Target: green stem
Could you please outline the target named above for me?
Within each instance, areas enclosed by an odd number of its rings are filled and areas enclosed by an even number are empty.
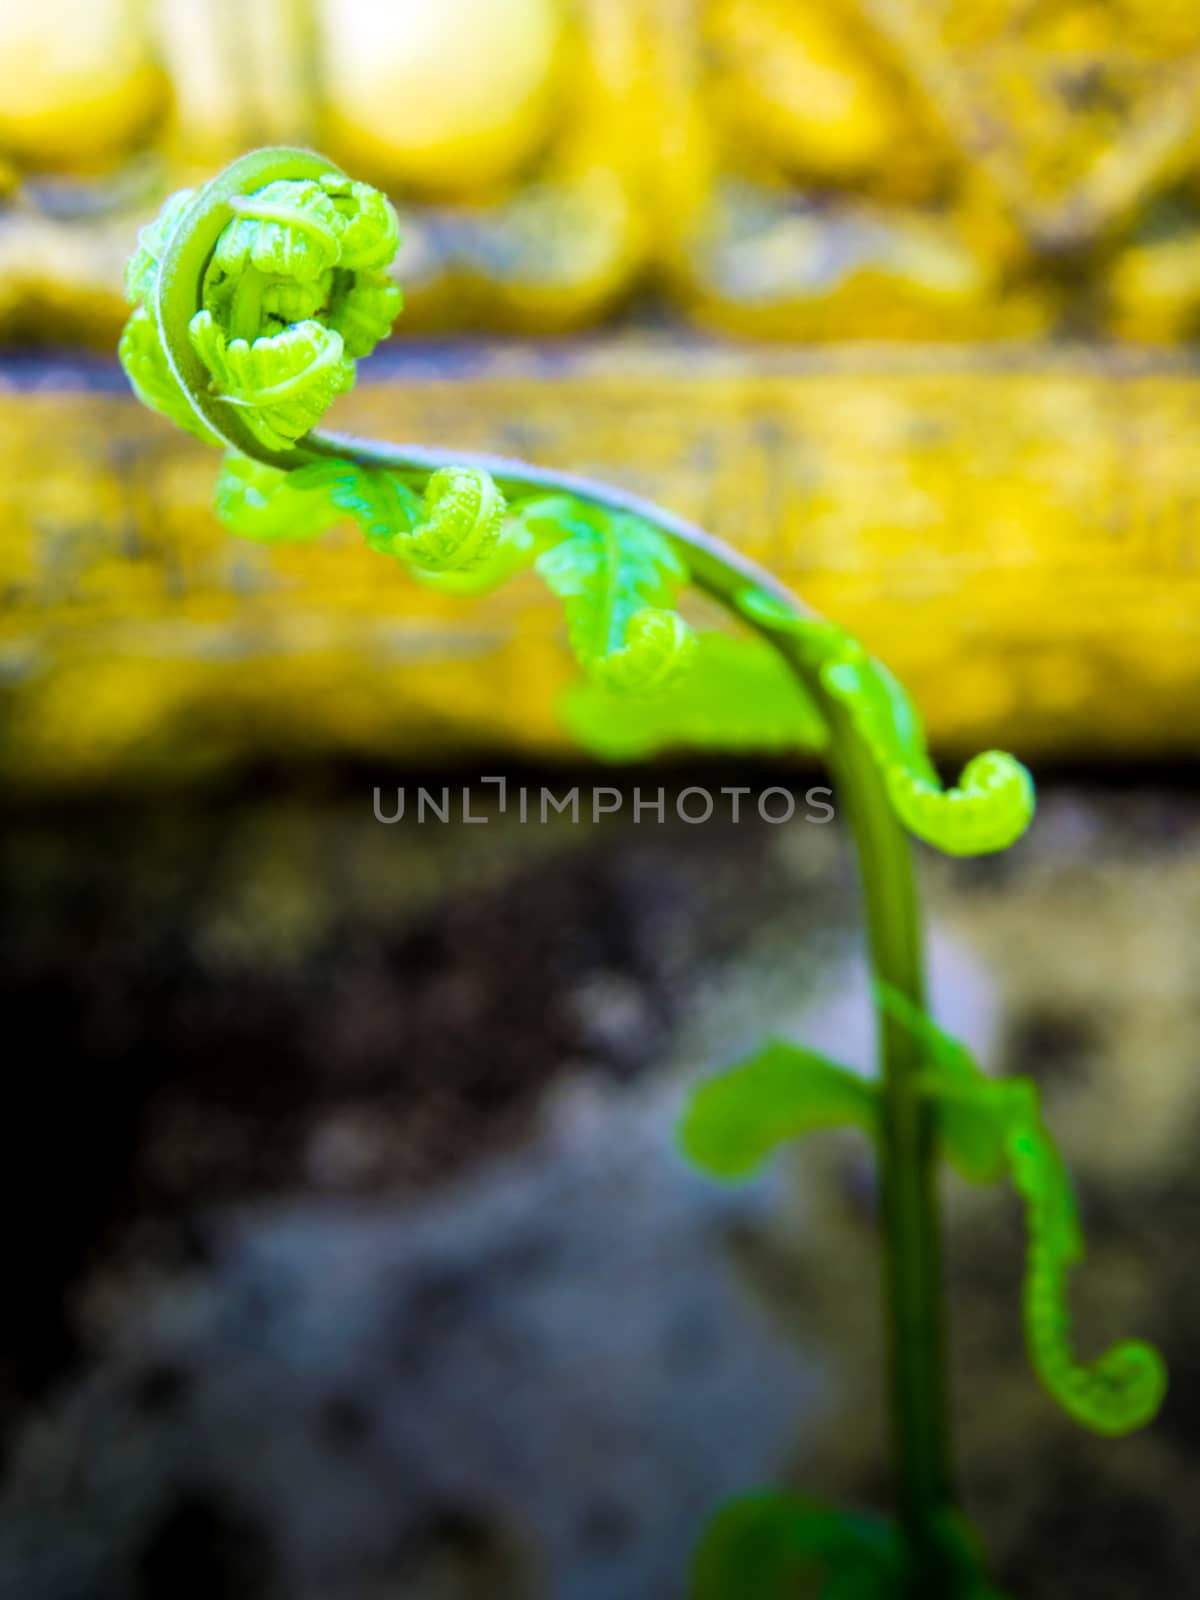
[[[913,1592],[923,1600],[953,1596],[956,1587],[945,1540],[954,1503],[950,1460],[936,1150],[931,1110],[918,1088],[919,1042],[908,1028],[876,1007],[883,1097],[879,1153],[883,1231],[883,1284],[887,1323],[890,1409],[900,1516],[914,1564]],[[855,731],[844,708],[824,703],[833,734],[831,764],[839,791],[848,806],[860,869],[872,975],[924,1009],[924,966],[919,905],[910,844],[896,820],[879,771]]]
[[[936,1159],[932,1121],[918,1084],[919,1044],[909,1030],[877,1009],[883,1109],[880,1152],[884,1279],[892,1440],[899,1514],[913,1562],[912,1593],[921,1600],[952,1600],[957,1585],[945,1535],[955,1512],[950,1464]],[[754,624],[784,656],[822,710],[831,734],[829,763],[851,820],[865,905],[869,956],[873,976],[924,1009],[924,967],[919,906],[909,841],[892,808],[880,771],[846,707],[827,691],[816,666],[785,630]],[[378,443],[343,435],[312,432],[298,446],[300,459],[335,456],[403,473],[422,473],[453,464],[487,471],[509,493],[563,492],[612,512],[632,513],[676,542],[697,586],[744,622],[737,596],[748,586],[767,591],[797,615],[811,619],[814,614],[769,573],[693,524],[648,502],[591,480],[497,457]]]
[[[913,1600],[951,1600],[957,1590],[956,1567],[945,1540],[955,1507],[950,1457],[936,1150],[932,1114],[919,1089],[919,1042],[910,1030],[876,1006],[882,1098],[882,1122],[879,1155],[884,1246],[882,1252],[892,1444],[900,1518],[912,1560]],[[925,989],[922,927],[911,845],[895,814],[877,764],[843,702],[831,696],[811,661],[786,634],[777,634],[764,624],[759,630],[782,652],[822,711],[830,731],[829,766],[850,817],[865,908],[869,962],[874,982],[888,985],[924,1011]],[[710,541],[706,540],[702,585],[738,617],[736,595],[745,580],[730,570],[719,571]]]

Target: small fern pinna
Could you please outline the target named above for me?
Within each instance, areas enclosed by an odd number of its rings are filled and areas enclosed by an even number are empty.
[[[141,237],[126,280],[133,310],[120,343],[121,360],[140,399],[191,433],[226,450],[215,493],[218,516],[235,533],[262,541],[311,539],[349,516],[379,556],[401,561],[417,582],[472,596],[531,566],[563,603],[568,640],[586,676],[566,705],[573,732],[601,753],[643,754],[666,744],[817,752],[828,764],[848,813],[859,858],[878,1021],[879,1077],[870,1082],[794,1043],[777,1039],[695,1091],[681,1121],[681,1145],[692,1161],[721,1180],[748,1175],[779,1146],[817,1128],[855,1124],[873,1141],[880,1168],[897,1514],[894,1527],[778,1493],[755,1493],[721,1508],[700,1541],[692,1583],[701,1600],[765,1600],[790,1594],[811,1573],[825,1598],[993,1596],[974,1535],[956,1509],[948,1441],[936,1171],[942,1157],[981,1184],[1009,1177],[1024,1204],[1029,1239],[1023,1318],[1031,1362],[1045,1387],[1081,1425],[1116,1436],[1154,1417],[1166,1389],[1163,1363],[1148,1344],[1124,1341],[1086,1365],[1072,1351],[1065,1278],[1083,1250],[1068,1177],[1028,1079],[992,1080],[926,1014],[920,917],[908,833],[956,856],[1003,850],[1020,836],[1034,815],[1032,780],[1016,759],[993,750],[970,761],[955,787],[944,788],[926,752],[920,720],[901,685],[847,633],[814,615],[766,572],[686,521],[611,487],[513,461],[368,441],[319,430],[325,410],[354,383],[355,363],[388,334],[402,297],[388,270],[398,245],[397,217],[385,198],[310,151],[268,148],[242,157],[201,189],[174,195]],[[689,583],[724,605],[736,629],[697,636],[676,605]]]

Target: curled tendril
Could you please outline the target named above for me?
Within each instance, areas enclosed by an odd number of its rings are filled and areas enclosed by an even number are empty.
[[[354,383],[355,363],[386,335],[400,306],[400,291],[385,272],[399,242],[395,213],[384,197],[311,152],[277,148],[246,155],[200,189],[173,195],[143,234],[126,278],[132,313],[122,338],[121,357],[141,399],[202,439],[230,449],[218,490],[218,511],[227,525],[255,539],[305,538],[346,512],[359,523],[371,548],[402,558],[420,580],[471,593],[536,560],[549,586],[564,599],[571,645],[587,671],[616,692],[649,692],[668,684],[688,665],[695,650],[693,632],[673,608],[674,587],[688,576],[670,542],[634,516],[604,514],[569,495],[534,495],[518,516],[508,517],[504,495],[488,473],[467,465],[399,471],[338,455],[313,430],[332,401]]]
[[[354,369],[339,335],[311,319],[291,324],[274,334],[264,333],[251,340],[230,337],[210,312],[202,311],[191,321],[190,334],[194,348],[211,374],[211,390],[227,405],[244,409],[247,427],[269,448],[286,449],[311,428],[337,396],[353,386]]]
[[[1067,1271],[1085,1253],[1067,1175],[1054,1142],[1043,1126],[1031,1120],[1012,1129],[1008,1141],[1013,1182],[1025,1201],[1029,1243],[1023,1297],[1023,1321],[1031,1359],[1041,1381],[1072,1418],[1099,1434],[1118,1437],[1144,1426],[1158,1413],[1167,1387],[1166,1367],[1158,1351],[1144,1340],[1121,1340],[1090,1363],[1079,1363],[1072,1352],[1070,1316],[1067,1305]]]
[[[852,636],[836,626],[799,617],[762,592],[747,589],[740,598],[741,610],[753,619],[789,636],[804,654],[831,697],[845,707],[883,777],[893,809],[908,831],[948,854],[970,856],[1003,850],[1016,841],[1029,825],[1035,810],[1034,787],[1028,770],[1011,755],[994,749],[975,757],[964,768],[956,786],[944,788],[926,750],[923,726],[910,698],[891,672]]]
[[[884,1011],[906,1026],[923,1047],[925,1086],[938,1111],[939,1132],[947,1154],[968,1178],[992,1182],[1007,1168],[1025,1206],[1028,1245],[1023,1294],[1023,1324],[1031,1364],[1045,1388],[1074,1420],[1102,1435],[1122,1436],[1151,1422],[1161,1406],[1167,1386],[1166,1365],[1156,1349],[1142,1340],[1121,1340],[1088,1364],[1077,1361],[1073,1351],[1067,1296],[1067,1272],[1084,1258],[1084,1244],[1067,1167],[1040,1113],[1037,1087],[1029,1077],[990,1079],[979,1068],[964,1045],[942,1031],[925,1012],[892,987],[880,983],[875,992]]]

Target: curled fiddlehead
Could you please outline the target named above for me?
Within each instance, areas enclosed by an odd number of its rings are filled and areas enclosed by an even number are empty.
[[[134,309],[121,340],[121,357],[141,399],[208,442],[220,442],[269,466],[292,467],[305,458],[295,448],[338,395],[353,385],[354,363],[387,334],[402,302],[399,288],[385,272],[399,242],[396,215],[382,194],[350,179],[327,159],[306,151],[281,149],[255,152],[235,162],[202,188],[170,197],[155,222],[144,230],[127,274],[127,292]]]
[[[424,491],[422,518],[406,537],[407,557],[420,569],[429,573],[467,572],[482,565],[492,555],[500,539],[506,511],[505,499],[489,475],[469,467],[450,467],[433,472]]]
[[[421,494],[400,474],[336,459],[311,462],[287,473],[264,467],[258,472],[269,476],[268,493],[280,497],[297,494],[333,521],[347,515],[356,520],[368,545],[375,551],[401,558],[423,577],[471,573],[485,566],[496,550],[504,531],[507,506],[503,495],[489,475],[469,467],[442,467],[428,476]],[[218,489],[217,512],[236,532],[248,532],[240,517],[240,503],[224,501]],[[228,456],[221,477],[237,481],[244,473],[240,457]]]
[[[198,190],[173,195],[141,237],[126,278],[132,310],[119,350],[138,397],[205,441],[229,447],[217,492],[217,511],[232,530],[263,541],[312,537],[346,514],[356,519],[372,549],[401,558],[420,580],[472,593],[531,563],[565,604],[570,642],[586,670],[613,692],[644,692],[672,683],[691,659],[694,636],[671,602],[688,572],[671,544],[639,518],[584,505],[569,495],[526,494],[510,515],[505,495],[487,469],[461,462],[394,467],[339,450],[313,431],[332,401],[354,383],[355,366],[389,331],[402,299],[386,270],[399,241],[396,215],[384,197],[312,152],[277,148],[245,156]]]

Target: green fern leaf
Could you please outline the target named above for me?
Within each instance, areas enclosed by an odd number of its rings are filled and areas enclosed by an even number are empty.
[[[488,473],[471,468],[450,467],[433,472],[426,486],[419,521],[397,539],[396,551],[425,573],[470,572],[484,565],[496,549],[506,517],[506,500]]]
[[[492,592],[521,570],[531,565],[536,555],[536,542],[532,533],[520,519],[510,517],[503,523],[498,540],[491,551],[479,564],[467,570],[432,571],[416,566],[411,568],[411,575],[425,587],[462,598],[474,598]]]
[[[784,1492],[766,1491],[728,1501],[710,1518],[694,1559],[689,1592],[692,1600],[790,1600],[801,1594],[815,1593],[819,1600],[892,1600],[904,1591],[905,1558],[902,1544],[892,1527],[878,1518],[837,1511]]]
[[[140,230],[136,249],[126,266],[125,283],[126,297],[131,306],[145,305],[157,286],[162,255],[175,224],[195,194],[195,189],[178,190],[166,199],[157,216]]]
[[[674,591],[688,578],[686,569],[668,540],[634,517],[606,514],[563,498],[551,497],[524,510],[524,517],[535,533],[551,530],[567,535],[538,558],[535,568],[551,590],[563,600],[570,645],[584,669],[619,693],[661,688],[688,663],[692,647],[691,629],[674,616]]]
[[[383,469],[363,467],[342,457],[304,465],[290,474],[297,486],[308,489],[321,489],[338,508],[357,522],[368,545],[377,552],[394,556],[402,554],[401,541],[420,520],[423,508],[422,498],[396,474]]]
[[[1018,839],[1032,820],[1036,804],[1032,780],[1025,766],[1005,752],[988,751],[968,762],[955,786],[944,788],[928,755],[921,720],[906,691],[883,663],[869,656],[858,640],[834,625],[801,617],[761,590],[747,589],[737,598],[742,613],[784,635],[803,651],[831,697],[844,705],[880,771],[896,815],[912,833],[950,855],[976,855],[1004,850]]]
[[[1041,1118],[1035,1084],[1025,1078],[993,1080],[981,1072],[964,1046],[941,1031],[926,1014],[894,990],[880,986],[879,998],[886,1014],[901,1022],[924,1047],[923,1082],[938,1116],[942,1144],[967,1176],[991,1182],[1006,1165],[1026,1207],[1027,1253],[1023,1297],[1023,1323],[1030,1361],[1043,1385],[1073,1419],[1101,1435],[1120,1436],[1147,1424],[1158,1412],[1166,1390],[1167,1372],[1159,1352],[1141,1339],[1120,1340],[1087,1364],[1074,1356],[1067,1293],[1068,1269],[1083,1260],[1084,1246],[1069,1175],[1058,1148]]]
[[[387,337],[404,304],[401,288],[384,272],[367,268],[353,272],[339,268],[334,274],[327,319],[330,326],[342,336],[346,353],[353,359],[369,356],[378,343]]]
[[[878,1097],[875,1085],[824,1056],[779,1039],[770,1040],[749,1058],[699,1085],[691,1092],[679,1128],[680,1149],[691,1162],[717,1178],[735,1179],[750,1175],[780,1146],[817,1129],[853,1125],[873,1134],[877,1131]]]
[[[268,467],[230,451],[223,458],[216,486],[214,509],[224,527],[243,537],[262,542],[303,541],[317,537],[342,520],[346,512],[334,502],[325,486],[309,478],[307,488],[300,472],[286,472]]]
[[[771,646],[759,640],[709,631],[698,638],[693,662],[688,670],[656,695],[633,699],[617,695],[592,679],[571,684],[560,707],[569,732],[586,749],[607,760],[632,762],[672,748],[772,754],[823,749],[828,734],[817,710],[792,671]]]

